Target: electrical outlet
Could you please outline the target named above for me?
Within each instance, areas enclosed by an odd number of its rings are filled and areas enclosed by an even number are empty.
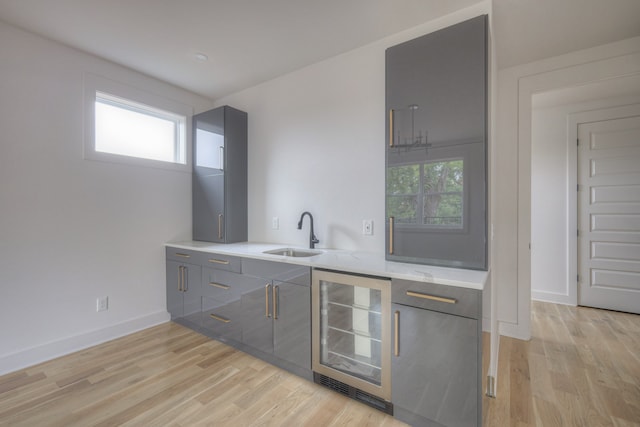
[[[363,220],[362,227],[363,225],[363,227],[362,231],[363,235],[373,235],[373,220]]]
[[[107,311],[108,309],[108,296],[103,296],[105,297],[98,297],[97,300],[96,312]]]
[[[272,229],[274,230],[278,230],[279,228],[279,217],[276,216],[272,218]]]

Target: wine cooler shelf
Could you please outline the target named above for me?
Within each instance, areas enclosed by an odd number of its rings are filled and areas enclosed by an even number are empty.
[[[389,282],[381,279],[313,270],[312,296],[317,299],[317,313],[316,317],[317,335],[313,366],[314,371],[324,374],[388,400],[388,369],[389,355],[383,349],[388,348],[389,312],[382,309],[389,297]]]

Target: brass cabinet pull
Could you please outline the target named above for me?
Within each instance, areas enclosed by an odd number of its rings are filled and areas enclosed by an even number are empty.
[[[279,286],[273,286],[273,318],[277,320],[278,318],[278,308],[279,290]]]
[[[211,312],[210,317],[221,322],[225,323],[229,323],[232,321],[229,319],[225,318],[221,316],[216,315],[212,313]]]
[[[394,354],[397,358],[399,355],[399,323],[400,313],[399,311],[395,311],[394,316],[395,337],[394,338]]]
[[[231,289],[230,288],[230,286],[213,282],[210,282],[209,285],[215,287],[225,290]]]
[[[413,291],[406,291],[406,295],[409,296],[414,297],[431,300],[440,302],[452,304],[457,304],[457,299],[436,296],[422,293]]]
[[[188,284],[189,280],[188,273],[188,268],[185,266],[183,266],[183,279],[182,288],[183,292],[187,292],[188,290]]]
[[[207,260],[211,263],[221,264],[224,265],[228,265],[230,262],[228,260],[212,259]]]
[[[394,217],[392,216],[393,217],[389,217],[389,254],[393,254],[394,252]]]
[[[222,239],[223,235],[223,225],[222,227],[223,219],[223,214],[219,214],[218,217],[218,238],[221,239]]]
[[[393,135],[394,131],[394,110],[390,108],[389,113],[389,147],[393,147],[394,145],[394,139]]]
[[[269,289],[271,285],[270,284],[266,284],[265,287],[265,317],[270,318],[271,316],[269,312]]]
[[[190,255],[188,254],[181,253],[177,253],[174,255],[185,258],[190,258]]]
[[[178,286],[178,291],[181,292],[183,291],[183,286],[182,284],[184,279],[183,276],[183,272],[184,266],[179,266]]]

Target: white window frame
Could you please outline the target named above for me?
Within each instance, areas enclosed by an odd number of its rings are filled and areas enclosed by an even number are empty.
[[[452,191],[446,191],[439,193],[425,191],[424,184],[425,166],[435,163],[443,163],[455,161],[462,161],[464,166],[465,157],[454,157],[450,158],[445,158],[425,160],[414,162],[394,165],[391,167],[411,166],[415,165],[419,166],[419,181],[417,193],[412,193],[396,195],[390,197],[416,197],[416,214],[418,217],[418,222],[412,223],[396,222],[395,226],[401,228],[416,228],[431,231],[445,230],[446,231],[460,231],[465,229],[466,219],[466,185],[463,185],[462,191],[450,192]],[[459,194],[461,199],[462,206],[461,215],[461,223],[452,225],[442,224],[431,224],[425,223],[425,219],[424,200],[429,196],[439,194],[443,195],[452,194]]]
[[[113,81],[100,76],[85,72],[84,81],[84,158],[88,160],[104,161],[125,164],[133,166],[151,167],[184,172],[191,172],[191,120],[193,113],[193,108],[184,104]],[[183,117],[184,139],[182,152],[179,156],[184,163],[156,160],[97,151],[95,147],[95,104],[98,97],[125,104],[133,111],[137,110],[149,115],[167,113],[176,117]]]

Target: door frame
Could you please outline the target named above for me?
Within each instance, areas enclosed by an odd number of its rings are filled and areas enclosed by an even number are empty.
[[[579,125],[608,120],[626,118],[640,115],[640,103],[631,104],[570,114],[567,119],[568,125],[567,151],[568,156],[567,195],[567,226],[568,234],[567,263],[568,267],[567,271],[568,295],[570,304],[577,306],[579,301],[579,284],[577,280],[578,272],[578,242],[577,233],[571,231],[578,229],[578,199],[576,190],[578,183],[578,151],[577,142]]]
[[[500,334],[526,340],[531,339],[531,168],[532,98],[534,94],[625,76],[640,74],[640,52],[622,54],[613,52],[610,48],[607,53],[613,55],[599,60],[572,65],[522,76],[517,79],[517,144],[518,148],[517,218],[517,323],[500,322]],[[609,47],[605,45],[593,49],[597,51]]]

